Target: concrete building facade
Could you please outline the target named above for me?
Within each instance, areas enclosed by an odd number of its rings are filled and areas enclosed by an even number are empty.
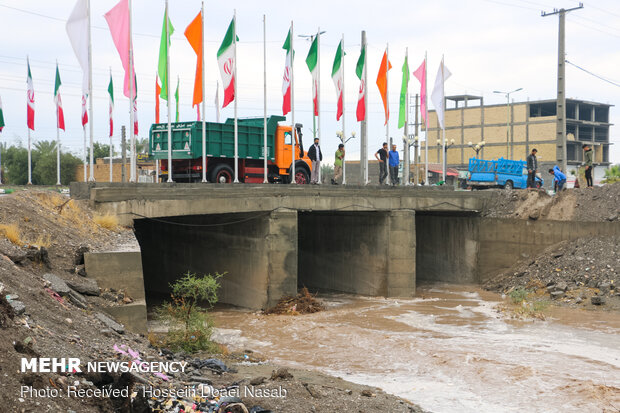
[[[501,157],[518,160],[524,160],[532,148],[537,148],[539,160],[544,165],[558,163],[556,137],[556,100],[547,100],[510,103],[510,111],[507,104],[485,105],[482,97],[468,95],[446,96],[445,131],[448,144],[454,139],[454,144],[447,149],[447,166],[466,170],[469,158],[477,155],[468,143],[476,144],[484,141],[485,145],[478,156],[485,159],[497,159]],[[609,163],[610,130],[609,113],[611,105],[567,98],[567,162],[569,171],[577,168],[583,161],[582,143],[587,143],[593,146],[595,164],[607,167]],[[428,158],[430,163],[441,163],[441,147],[437,142],[443,135],[438,123],[436,111],[429,111],[430,126],[428,134],[429,144]],[[424,143],[420,157],[422,164],[425,160]]]

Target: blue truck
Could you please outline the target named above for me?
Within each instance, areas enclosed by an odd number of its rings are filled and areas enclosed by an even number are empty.
[[[527,188],[527,181],[528,175],[525,161],[518,161],[501,158],[497,160],[486,160],[474,158],[470,158],[469,163],[467,184],[470,189],[478,189],[489,188],[522,189]],[[541,178],[536,177],[536,185],[539,189],[543,186],[544,182]]]

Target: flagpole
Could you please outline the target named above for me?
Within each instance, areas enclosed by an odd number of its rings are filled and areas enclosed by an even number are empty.
[[[90,138],[90,155],[89,159],[90,169],[89,182],[95,182],[94,173],[94,143],[93,138],[94,132],[93,117],[94,119],[93,102],[93,96],[92,73],[92,47],[91,24],[90,1],[91,0],[87,0],[88,31],[88,41],[89,77],[89,85],[88,83],[89,91],[89,108],[90,116],[89,120]]]
[[[317,32],[317,86],[316,84],[317,92],[316,90],[317,96],[317,137],[319,138],[319,142],[321,142],[321,120],[320,111],[321,107],[320,102],[320,49],[320,26]],[[319,166],[318,177],[318,184],[322,184],[321,169]],[[316,154],[320,166],[320,153]]]
[[[136,86],[134,82],[135,79],[133,75],[134,70],[133,65],[133,53],[132,30],[132,0],[128,0],[129,18],[129,79],[129,84],[130,94],[129,98],[130,104],[130,129],[131,133],[130,146],[130,182],[136,182],[136,171],[134,167],[135,157],[135,123],[134,100],[134,87]]]
[[[391,146],[392,142],[390,142],[389,135],[389,89],[388,85],[389,77],[389,68],[390,64],[389,59],[389,43],[387,43],[386,46],[386,102],[385,100],[386,108],[386,142],[388,142],[388,149],[391,150]],[[389,170],[389,155],[388,158],[388,172]]]
[[[32,185],[32,167],[31,144],[31,130],[28,124],[28,157],[27,155],[28,161],[28,185]],[[31,81],[32,81],[30,70],[29,61],[29,56],[27,55],[28,70],[28,74]],[[33,94],[33,106],[34,104],[34,86],[32,86]],[[28,108],[30,104],[30,96],[28,96]],[[34,106],[33,109],[34,111]]]
[[[444,67],[445,69],[444,62],[444,56],[442,55],[441,67],[442,85],[442,92],[443,90],[442,98],[443,126],[442,130],[443,140],[443,149],[442,164],[443,162],[442,169],[442,178],[445,185],[446,182],[447,163],[446,156],[447,151],[446,149],[445,118],[445,80]]]
[[[267,160],[268,156],[267,141],[267,76],[266,71],[267,65],[266,61],[267,57],[266,52],[266,16],[264,13],[263,18],[263,33],[264,73],[264,128],[263,145],[264,167],[264,178],[263,183],[268,183],[268,171]]]
[[[60,93],[60,89],[58,89],[56,98],[56,107],[57,141],[57,149],[56,153],[57,157],[57,181],[56,185],[61,186],[60,175],[60,144],[59,121],[59,105]],[[56,70],[58,74],[58,62],[56,59]]]
[[[362,30],[362,47],[364,51],[364,67],[366,70],[363,71],[364,94],[364,109],[365,117],[361,124],[362,146],[362,161],[364,166],[363,171],[363,185],[368,185],[368,114],[367,72],[367,65],[368,60],[366,32]]]
[[[407,79],[405,93],[405,118],[404,133],[405,137],[404,142],[404,159],[405,163],[403,171],[403,175],[404,185],[407,186],[409,185],[410,177],[410,152],[409,129],[409,101],[408,86],[409,72],[407,72]],[[407,64],[407,70],[408,68],[408,46],[406,49],[405,61]]]
[[[236,9],[235,9],[233,18],[234,22],[234,26],[233,41],[235,46],[234,49],[234,73],[233,77],[234,99],[234,163],[234,183],[239,183],[238,174],[238,106],[237,83],[238,85],[237,76],[237,60],[236,21]]]
[[[165,42],[166,52],[166,85],[168,121],[168,177],[167,182],[173,182],[172,175],[173,171],[172,164],[172,150],[173,141],[171,121],[171,106],[170,83],[170,69],[169,48],[170,44],[169,39],[170,39],[169,16],[169,1],[165,0],[165,16],[166,38]]]
[[[87,138],[86,125],[83,125],[83,178],[84,182],[88,182],[88,170],[87,151]]]
[[[58,106],[58,102],[57,105],[56,111],[57,123],[57,149],[56,153],[57,161],[57,181],[56,185],[60,186],[61,185],[60,172],[60,136],[58,122],[58,111],[59,113]]]
[[[109,139],[110,141],[109,154],[110,158],[109,163],[109,182],[113,182],[113,127],[110,131],[110,135]],[[110,111],[109,116],[111,121],[113,118],[113,113],[114,112]],[[112,80],[112,75],[111,66],[110,69],[110,80]],[[113,107],[110,107],[110,109],[113,109]]]
[[[291,184],[296,184],[296,134],[295,121],[294,98],[294,40],[294,29],[293,20],[291,20],[290,35],[290,43],[291,63],[290,84],[291,92],[290,96],[291,112],[292,141],[292,159]]]
[[[343,143],[344,145],[346,140],[345,117],[345,77],[344,62],[345,58],[344,45],[344,32],[342,35],[342,47],[341,64],[342,74],[343,72],[342,81],[342,88],[341,92],[342,96],[343,111],[342,116],[342,133]],[[345,155],[343,156],[342,163],[343,172],[342,185],[346,185],[346,160],[345,162],[346,155],[346,145],[344,149],[345,151]]]
[[[206,99],[205,74],[206,70],[205,65],[205,44],[204,21],[204,0],[203,0],[201,4],[201,31],[202,45],[201,43],[202,51],[202,122],[202,182],[205,183],[207,182],[206,171],[207,173],[206,141]]]
[[[425,185],[428,185],[428,100],[427,93],[428,95],[427,84],[427,79],[428,75],[427,70],[427,52],[425,51],[424,67],[425,75],[424,91],[425,93],[424,100],[425,98],[425,123],[424,127],[425,133],[425,175],[424,179]]]

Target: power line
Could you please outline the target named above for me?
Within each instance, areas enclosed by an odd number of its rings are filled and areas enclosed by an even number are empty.
[[[566,59],[566,63],[575,67],[580,70],[593,76],[603,81],[613,85],[620,88],[620,84],[605,78],[590,71],[586,69],[567,60]]]

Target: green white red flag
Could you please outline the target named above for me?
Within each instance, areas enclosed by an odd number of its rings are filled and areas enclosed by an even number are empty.
[[[235,99],[235,81],[234,77],[236,72],[235,51],[237,38],[236,37],[235,19],[233,18],[229,26],[225,36],[217,53],[218,64],[223,83],[224,95],[223,107],[225,107]]]
[[[35,115],[35,97],[32,77],[29,63],[29,59],[27,59],[27,65],[28,69],[27,76],[27,84],[28,88],[27,93],[27,125],[30,130],[34,131],[35,129],[34,123]]]
[[[109,100],[109,126],[110,124],[109,136],[112,137],[113,135],[114,125],[113,121],[114,99],[114,91],[112,75],[110,73],[110,79],[108,88]]]
[[[356,69],[356,75],[360,80],[360,84],[358,96],[358,102],[356,112],[358,122],[359,121],[364,121],[366,118],[366,96],[367,94],[365,81],[366,77],[366,72],[367,68],[366,61],[366,47],[362,45],[360,56],[357,62]]]
[[[292,61],[292,55],[293,51],[291,47],[291,36],[292,28],[290,28],[286,39],[284,44],[282,48],[287,51],[286,56],[286,60],[283,78],[282,92],[283,94],[283,104],[282,108],[283,112],[283,115],[287,115],[291,110],[292,103],[291,100],[292,95],[291,92]]]
[[[341,41],[336,52],[332,70],[332,79],[336,88],[337,98],[337,120],[339,120],[343,114],[343,89],[344,85],[343,66],[344,54],[343,47],[342,41]]]
[[[312,75],[313,85],[313,98],[314,116],[319,116],[318,99],[319,90],[318,67],[318,34],[314,39],[312,43],[306,59],[306,63]]]
[[[55,81],[54,100],[56,105],[57,117],[57,128],[61,129],[65,132],[65,125],[64,114],[61,97],[60,92],[61,80],[58,66],[57,64],[56,71]]]

